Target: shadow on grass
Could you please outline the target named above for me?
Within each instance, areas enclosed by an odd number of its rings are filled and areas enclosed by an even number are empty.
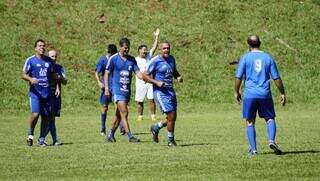
[[[183,147],[196,146],[207,146],[212,144],[209,143],[193,143],[189,144],[182,144],[177,146]]]
[[[300,151],[285,151],[280,155],[295,154],[304,154],[311,153],[315,154],[320,153],[320,151],[318,150],[304,150]],[[266,152],[264,153],[260,153],[263,154],[274,154],[274,152]]]
[[[138,133],[133,133],[133,135],[143,135],[150,134],[151,136],[151,133],[149,132],[142,132]]]

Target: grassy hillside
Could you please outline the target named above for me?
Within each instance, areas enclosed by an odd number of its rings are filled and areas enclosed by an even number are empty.
[[[185,78],[185,83],[176,86],[179,100],[181,104],[200,103],[212,104],[233,102],[232,89],[233,83],[234,67],[227,64],[236,59],[248,49],[245,43],[246,37],[250,34],[260,34],[262,41],[262,49],[273,54],[276,59],[287,89],[289,99],[291,104],[317,103],[319,101],[318,90],[320,90],[319,72],[320,32],[320,0],[298,1],[272,1],[262,0],[255,3],[246,0],[202,1],[183,0],[179,1],[164,0],[152,1],[109,0],[103,1],[65,1],[61,0],[53,1],[0,1],[0,66],[1,84],[0,91],[1,95],[0,110],[8,110],[16,108],[27,110],[28,106],[27,91],[29,86],[20,79],[21,70],[26,58],[33,54],[33,44],[36,39],[41,38],[45,39],[49,47],[54,47],[60,51],[60,63],[64,65],[70,80],[69,84],[64,89],[64,105],[68,109],[97,104],[98,89],[95,84],[93,75],[94,67],[98,57],[103,54],[106,43],[112,42],[118,44],[119,37],[126,36],[132,41],[131,54],[136,55],[138,44],[145,43],[150,46],[153,40],[152,31],[158,26],[161,30],[161,39],[167,39],[172,42],[172,53],[177,59],[178,68]],[[96,20],[103,12],[107,18],[106,23],[100,23]]]

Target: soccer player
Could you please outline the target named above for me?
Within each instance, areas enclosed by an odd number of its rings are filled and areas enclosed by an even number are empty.
[[[177,114],[177,103],[176,94],[173,88],[173,78],[176,78],[179,83],[183,81],[182,77],[177,70],[176,65],[175,59],[170,53],[170,42],[165,41],[160,44],[160,54],[152,59],[146,71],[144,76],[144,80],[153,84],[153,90],[155,99],[161,111],[166,114],[166,119],[155,124],[151,126],[150,130],[153,136],[153,141],[157,143],[159,142],[158,134],[161,128],[167,126],[168,136],[168,146],[173,147],[177,146],[175,141],[174,134],[175,125]]]
[[[153,93],[152,84],[146,82],[136,77],[136,90],[135,99],[137,103],[138,120],[141,121],[143,118],[143,114],[144,104],[143,102],[146,95],[148,100],[151,114],[151,118],[154,122],[156,119],[155,114],[156,108],[153,96]],[[155,38],[154,41],[152,48],[151,48],[148,53],[146,45],[140,45],[138,48],[138,54],[139,54],[136,58],[137,64],[140,70],[140,72],[144,73],[146,69],[147,64],[151,59],[155,50],[156,50],[158,44],[158,40],[160,32],[161,31],[157,28],[155,32],[153,33]]]
[[[50,89],[50,102],[52,110],[48,125],[48,130],[50,133],[52,137],[53,145],[56,146],[62,145],[63,144],[59,142],[57,138],[55,119],[55,117],[60,117],[61,107],[61,84],[66,85],[68,80],[64,70],[63,66],[57,63],[57,58],[58,54],[57,54],[56,50],[51,50],[48,52],[48,56],[52,59],[54,72],[57,74],[57,79],[49,81]],[[59,86],[56,85],[58,84]]]
[[[107,54],[100,57],[96,66],[95,73],[95,77],[98,85],[101,90],[100,99],[100,104],[102,105],[101,118],[100,134],[103,135],[107,134],[106,133],[106,124],[107,116],[108,106],[111,101],[110,97],[108,98],[105,94],[104,76],[105,72],[105,68],[110,57],[115,54],[117,53],[117,49],[116,45],[112,44],[108,44],[107,48],[106,49]],[[110,84],[108,87],[111,88]]]
[[[39,141],[39,145],[46,146],[45,139],[46,130],[49,117],[50,113],[49,94],[49,82],[51,74],[53,74],[53,71],[51,59],[45,55],[45,44],[44,40],[40,39],[34,43],[35,51],[35,55],[28,58],[25,62],[22,73],[21,78],[24,80],[29,82],[30,86],[29,93],[31,112],[31,116],[29,120],[30,126],[28,132],[27,143],[28,147],[33,145],[34,131],[36,125],[40,114],[42,118],[41,129]]]
[[[115,132],[121,120],[122,124],[130,142],[140,142],[140,140],[134,137],[131,132],[128,121],[128,104],[130,100],[131,89],[131,85],[132,73],[135,72],[138,78],[142,80],[142,74],[139,70],[135,58],[129,55],[130,43],[129,39],[125,38],[122,38],[119,43],[120,47],[120,51],[116,54],[111,57],[110,58],[106,67],[105,76],[105,96],[110,97],[109,85],[108,84],[111,75],[112,83],[112,94],[113,100],[117,106],[116,113],[116,119],[113,119],[112,125],[110,131],[107,136],[106,142],[116,142],[114,136]]]
[[[274,80],[275,84],[280,92],[281,96],[281,104],[284,106],[286,102],[286,98],[285,89],[278,71],[275,61],[271,55],[260,50],[260,41],[259,36],[253,35],[248,37],[247,42],[249,46],[249,52],[243,55],[240,60],[236,73],[235,78],[234,95],[237,102],[240,103],[241,99],[240,88],[242,80],[244,80],[244,88],[243,109],[242,114],[247,123],[247,138],[250,146],[249,153],[252,156],[257,154],[255,124],[256,116],[256,112],[258,112],[259,116],[266,121],[269,143],[269,147],[277,154],[282,154],[281,149],[277,145],[275,141],[276,133],[276,127],[274,105],[270,88],[270,77]]]

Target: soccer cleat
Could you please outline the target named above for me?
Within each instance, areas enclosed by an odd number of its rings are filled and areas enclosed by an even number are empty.
[[[55,143],[54,141],[52,145],[55,146],[59,146],[63,145],[63,143],[58,141],[55,141]]]
[[[125,135],[126,133],[124,128],[120,128],[120,133],[121,135]]]
[[[106,135],[106,131],[105,130],[101,130],[100,133],[100,135],[105,136]]]
[[[168,144],[169,147],[176,147],[177,145],[175,141],[176,140],[171,140],[173,141],[169,141]]]
[[[34,145],[33,144],[33,135],[28,135],[27,141],[27,145],[30,146]]]
[[[152,137],[154,142],[157,143],[159,142],[158,134],[159,132],[153,124],[150,128],[150,132],[151,132],[153,137]]]
[[[283,153],[281,149],[273,142],[270,142],[269,145],[270,149],[272,149],[276,155],[281,155]]]
[[[45,147],[49,145],[44,141],[42,141],[38,143],[40,147]]]
[[[138,138],[132,137],[129,139],[129,142],[136,143],[140,142],[140,140]]]
[[[152,114],[151,116],[151,120],[154,121],[156,121],[156,117],[155,114]]]
[[[137,121],[142,121],[143,120],[143,116],[141,115],[139,115],[137,119]]]
[[[113,137],[107,137],[105,141],[105,143],[112,143],[116,142],[116,139]]]
[[[258,154],[259,153],[255,150],[251,150],[251,147],[248,152],[248,156],[251,157],[252,157]]]

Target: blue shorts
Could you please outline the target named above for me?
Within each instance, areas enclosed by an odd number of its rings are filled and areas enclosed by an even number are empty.
[[[275,118],[275,114],[273,101],[272,98],[260,99],[262,98],[244,98],[243,103],[243,118],[247,120],[251,120],[256,118],[256,113],[258,110],[259,117],[262,118],[269,119],[273,119]]]
[[[50,102],[52,110],[52,113],[55,115],[53,116],[60,117],[61,107],[61,96],[57,97],[53,95],[53,96],[50,97]]]
[[[154,99],[157,104],[160,108],[160,111],[163,113],[175,112],[177,109],[177,101],[176,97],[174,93],[172,94],[168,94],[158,91],[154,91]]]
[[[113,96],[109,96],[111,97],[109,98],[105,95],[105,89],[103,89],[105,88],[101,89],[100,100],[100,104],[104,106],[110,105],[108,104],[112,102],[111,98]],[[111,94],[111,92],[109,93]]]
[[[130,97],[118,94],[115,94],[111,97],[113,97],[113,102],[116,103],[119,101],[126,101],[128,104],[130,100]]]
[[[42,115],[49,116],[51,113],[52,109],[49,98],[43,98],[31,92],[30,91],[29,96],[31,112],[34,113],[38,113]]]

